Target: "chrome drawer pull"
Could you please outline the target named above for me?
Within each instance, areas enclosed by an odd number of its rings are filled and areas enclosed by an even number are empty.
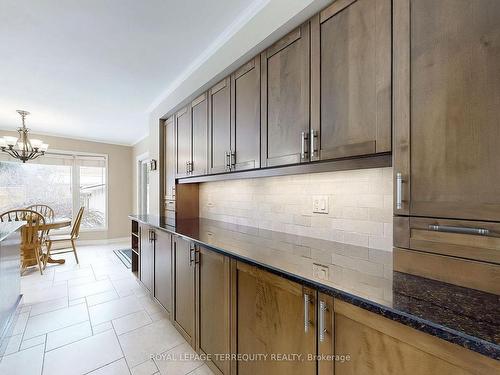
[[[303,296],[304,300],[304,332],[307,333],[309,332],[310,321],[309,316],[309,310],[310,298],[309,294],[305,293],[304,294]]]
[[[327,331],[325,327],[325,313],[327,309],[326,304],[324,301],[320,301],[319,306],[319,340],[320,342],[324,342],[325,338],[325,334]]]
[[[401,209],[403,208],[402,201],[403,203],[402,190],[402,185],[404,181],[401,173],[399,172],[397,173],[396,174],[396,209],[400,210]]]
[[[433,231],[451,233],[463,234],[476,235],[486,236],[490,234],[490,233],[489,229],[482,228],[478,228],[458,227],[454,226],[438,225],[432,224],[428,226],[429,230]]]

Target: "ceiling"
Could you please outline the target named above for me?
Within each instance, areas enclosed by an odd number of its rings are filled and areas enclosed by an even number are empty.
[[[0,129],[13,129],[19,127],[20,119],[15,110],[24,109],[32,113],[26,122],[33,132],[87,139],[122,144],[133,144],[148,133],[148,108],[191,64],[205,54],[210,45],[234,25],[234,19],[262,0],[149,0],[145,1],[129,0],[0,0]]]

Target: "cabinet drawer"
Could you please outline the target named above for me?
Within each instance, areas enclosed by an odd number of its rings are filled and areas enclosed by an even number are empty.
[[[500,264],[500,224],[488,222],[470,221],[444,219],[424,218],[412,218],[406,219],[404,226],[395,217],[395,245],[421,251],[473,260]]]

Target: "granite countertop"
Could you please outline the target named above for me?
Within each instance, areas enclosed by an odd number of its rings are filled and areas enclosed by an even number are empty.
[[[416,329],[464,347],[500,361],[500,296],[420,277],[393,271],[391,252],[267,230],[204,219],[178,221],[175,227],[168,225],[165,217],[150,215],[130,215],[130,218],[191,240],[234,258],[262,267],[289,279],[300,282],[340,299]],[[313,274],[313,264],[328,266],[328,279],[319,279]]]
[[[24,225],[25,223],[21,221],[14,221],[12,222],[0,222],[0,242],[4,240],[6,238],[12,233]]]

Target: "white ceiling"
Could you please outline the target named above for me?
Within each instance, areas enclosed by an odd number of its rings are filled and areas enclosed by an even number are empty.
[[[249,10],[262,0],[57,0],[0,0],[0,129],[15,129],[21,121],[15,109],[27,109],[33,114],[28,118],[28,126],[34,132],[126,144],[133,144],[147,133],[147,110],[194,62],[204,57],[212,44],[234,27],[234,19],[249,14]]]

